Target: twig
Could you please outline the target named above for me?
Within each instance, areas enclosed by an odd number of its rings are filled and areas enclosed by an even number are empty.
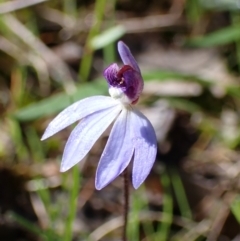
[[[35,68],[37,74],[39,79],[39,83],[42,93],[49,93],[50,88],[48,70],[45,61],[40,57],[36,54],[32,52],[27,52],[23,50],[23,49],[16,45],[8,39],[4,38],[5,37],[0,36],[0,50],[1,50],[15,59],[22,65],[26,64],[31,65]]]
[[[181,16],[181,12],[176,13],[166,14],[160,15],[156,15],[138,18],[129,18],[122,20],[116,20],[116,25],[121,25],[125,29],[126,33],[136,33],[150,31],[158,30],[159,28],[171,26],[177,24],[178,26],[182,22],[180,18]],[[81,18],[79,21],[75,21],[75,19],[55,9],[53,9],[43,6],[45,7],[41,7],[42,10],[38,12],[41,16],[49,21],[54,22],[61,25],[62,27],[67,29],[73,33],[71,34],[77,34],[82,31],[89,31],[94,23],[94,19],[92,20],[92,24],[84,24]],[[110,24],[105,20],[102,25],[104,29]]]
[[[141,18],[134,18],[123,20],[121,20],[117,21],[118,24],[123,25],[127,33],[136,33],[141,32],[152,31],[155,29],[159,29],[159,28],[171,26],[175,24],[179,24],[179,20],[181,16],[181,14],[166,14],[164,15],[157,15],[149,16]]]
[[[2,14],[12,12],[18,10],[34,5],[47,1],[49,0],[27,0],[29,1],[23,0],[15,0],[13,1],[5,2],[1,4],[0,5],[0,14]]]
[[[33,208],[38,218],[40,225],[42,228],[46,228],[48,227],[50,222],[49,217],[49,215],[44,205],[42,200],[38,195],[34,193],[30,193],[30,197]]]
[[[123,218],[124,217],[120,216],[110,220],[99,227],[89,235],[89,240],[93,241],[97,241],[100,240],[106,235],[119,228],[123,226]],[[165,222],[169,222],[169,215],[165,213],[159,212],[148,211],[144,211],[139,213],[139,221],[149,221],[154,222],[152,221]],[[187,230],[191,230],[196,227],[198,227],[198,224],[189,219],[177,216],[174,216],[172,222],[174,224],[187,229]],[[133,216],[130,215],[129,223],[131,224],[135,220]]]
[[[51,76],[56,80],[60,82],[62,82],[63,86],[68,94],[70,94],[75,91],[75,85],[68,68],[64,62],[41,41],[19,21],[13,16],[11,14],[7,14],[3,16],[2,17],[3,22],[4,20],[6,26],[16,35],[29,47],[44,60],[47,64],[48,65]]]

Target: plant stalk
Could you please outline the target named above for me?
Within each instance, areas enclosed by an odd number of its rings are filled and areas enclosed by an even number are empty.
[[[123,173],[124,185],[124,194],[123,192],[124,197],[123,212],[123,218],[124,216],[123,225],[123,234],[122,239],[123,241],[127,241],[127,231],[128,217],[129,201],[129,183],[128,172],[127,168],[126,168]]]

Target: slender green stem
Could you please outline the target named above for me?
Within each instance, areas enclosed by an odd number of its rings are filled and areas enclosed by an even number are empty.
[[[124,218],[123,231],[123,235],[122,239],[123,241],[127,241],[127,231],[128,217],[129,201],[129,183],[128,172],[127,168],[126,168],[123,174],[124,182],[124,203],[123,212]]]
[[[183,184],[178,172],[177,169],[172,168],[171,170],[170,168],[171,180],[172,184],[176,197],[177,203],[178,203],[181,214],[181,216],[191,219],[192,219],[192,215],[190,206],[189,205],[188,201]]]
[[[232,25],[238,25],[240,28],[240,17],[239,13],[233,12],[231,13]],[[240,41],[238,40],[235,41],[236,49],[236,54],[238,69],[240,72]]]
[[[103,52],[105,65],[109,65],[114,62],[116,58],[115,49],[115,44],[116,43],[112,42],[104,48],[103,47]],[[111,3],[109,2],[110,14],[107,15],[111,15],[109,17],[109,22],[108,27],[113,27],[115,23],[115,8],[116,0],[112,0]]]
[[[95,6],[94,12],[95,22],[90,31],[87,38],[82,59],[80,66],[79,73],[79,79],[80,79],[84,82],[86,82],[88,78],[92,61],[93,55],[93,50],[90,45],[90,42],[93,37],[99,32],[103,18],[106,4],[107,1],[105,0],[97,0]]]
[[[69,208],[70,208],[68,217],[66,221],[64,240],[65,241],[71,241],[72,239],[73,234],[72,230],[73,224],[75,217],[77,209],[77,199],[79,190],[80,182],[79,166],[75,166],[71,169],[73,169],[73,185],[71,190],[69,204]]]
[[[63,7],[64,13],[72,17],[75,17],[76,19],[77,15],[77,2],[74,0],[63,0]]]
[[[171,190],[170,185],[170,179],[166,169],[161,175],[161,182],[164,190],[163,203],[163,212],[162,216],[163,220],[166,220],[166,222],[163,222],[160,224],[154,240],[159,240],[163,241],[168,240],[168,236],[170,229],[173,217],[173,202]]]

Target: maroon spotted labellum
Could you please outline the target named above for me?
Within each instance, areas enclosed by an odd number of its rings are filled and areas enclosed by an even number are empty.
[[[120,69],[116,63],[111,64],[104,72],[104,76],[106,79],[110,87],[118,88],[122,92],[127,96],[129,100],[129,104],[135,104],[138,100],[141,93],[143,89],[143,81],[140,70],[138,66],[136,61],[132,55],[129,49],[124,43],[120,41],[118,44],[118,50],[124,64]]]

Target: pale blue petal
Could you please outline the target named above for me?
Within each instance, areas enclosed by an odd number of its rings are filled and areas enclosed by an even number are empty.
[[[41,139],[42,140],[43,140],[55,134],[61,130],[72,124],[78,120],[82,119],[88,115],[100,110],[104,109],[118,105],[118,102],[110,97],[104,96],[93,96],[76,102],[65,109],[56,116],[50,123],[46,129]]]
[[[102,155],[97,169],[95,186],[96,184],[96,189],[100,190],[113,180],[124,171],[124,170],[128,165],[133,155],[133,144],[131,140],[130,130],[131,126],[130,124],[129,115],[130,111],[124,109],[119,116],[116,121],[111,132],[107,143]]]
[[[136,61],[127,45],[125,44],[121,41],[119,41],[118,44],[118,51],[124,64],[127,65],[129,65],[133,67],[137,72],[141,73],[140,69]]]
[[[143,114],[136,110],[131,112],[132,139],[134,146],[134,160],[133,165],[132,180],[134,188],[137,189],[143,182],[149,174],[152,167],[154,163],[156,158],[157,148],[157,141],[155,132],[150,122]]]
[[[121,110],[121,105],[117,105],[119,106],[112,107],[92,114],[86,117],[75,127],[70,136],[66,144],[63,155],[61,166],[61,170],[62,172],[66,171],[83,159],[87,154],[97,140],[117,116]]]

